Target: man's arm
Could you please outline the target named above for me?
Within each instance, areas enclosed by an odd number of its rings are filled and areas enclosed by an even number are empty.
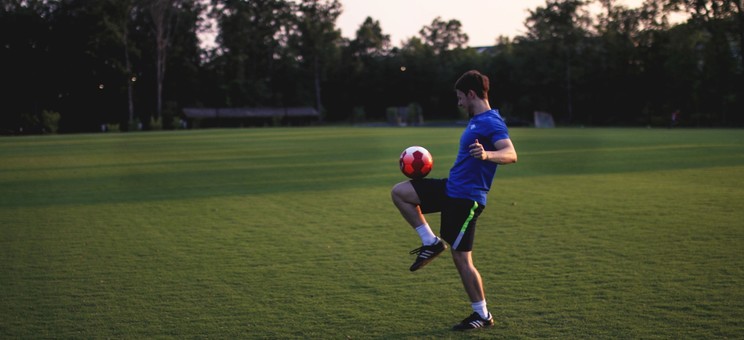
[[[485,151],[482,145],[476,139],[475,143],[470,145],[470,153],[473,157],[499,164],[509,164],[517,162],[517,154],[513,145],[509,138],[499,140],[494,143],[495,151]]]

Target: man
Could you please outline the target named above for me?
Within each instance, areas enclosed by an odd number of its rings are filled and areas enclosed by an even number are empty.
[[[410,270],[415,271],[423,267],[447,249],[446,241],[452,249],[452,257],[472,306],[474,313],[452,328],[458,331],[492,326],[494,321],[487,308],[481,276],[473,264],[471,255],[477,218],[485,208],[488,193],[498,165],[517,162],[516,151],[509,137],[507,127],[497,110],[491,109],[488,99],[489,78],[474,70],[462,75],[455,84],[458,105],[466,110],[471,118],[461,137],[457,157],[447,179],[420,179],[401,182],[394,186],[391,193],[392,199],[402,216],[418,233],[422,241],[422,246],[410,252],[418,255]],[[440,238],[434,235],[423,214],[441,211]]]

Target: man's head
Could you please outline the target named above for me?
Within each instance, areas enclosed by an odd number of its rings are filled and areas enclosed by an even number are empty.
[[[478,98],[486,100],[488,99],[489,83],[489,78],[476,70],[473,70],[466,72],[456,81],[455,85],[455,89],[461,91],[463,94],[468,95],[469,91],[473,91]]]
[[[476,114],[485,110],[490,109],[488,102],[489,78],[474,69],[463,74],[455,83],[455,88],[458,100],[458,105],[466,110],[471,117]]]

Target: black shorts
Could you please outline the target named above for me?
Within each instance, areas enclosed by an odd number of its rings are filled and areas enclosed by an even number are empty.
[[[425,214],[437,212],[441,212],[440,231],[441,236],[454,250],[463,251],[472,251],[477,219],[485,207],[470,199],[453,198],[446,195],[446,187],[447,179],[419,179],[410,181],[421,202],[420,207],[421,211]]]

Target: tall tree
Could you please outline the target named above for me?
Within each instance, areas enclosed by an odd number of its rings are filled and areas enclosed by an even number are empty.
[[[469,39],[468,35],[462,31],[462,25],[460,21],[455,19],[445,21],[440,17],[438,17],[433,20],[431,24],[422,28],[419,32],[420,36],[426,44],[431,45],[436,54],[440,54],[448,50],[465,47]]]
[[[281,95],[275,92],[272,82],[278,68],[276,63],[285,58],[282,49],[286,48],[286,31],[290,25],[291,11],[290,4],[284,0],[262,0],[250,1],[228,0],[215,0],[213,14],[221,30],[217,38],[220,54],[217,60],[220,65],[223,84],[226,90],[226,99],[229,106],[282,104]]]
[[[167,54],[173,33],[178,10],[184,0],[153,0],[149,7],[149,11],[152,21],[156,47],[156,89],[157,93],[156,102],[156,120],[162,116],[163,100],[163,86],[166,70],[166,66]]]
[[[732,118],[740,123],[744,121],[744,117],[741,113],[744,109],[742,94],[744,90],[744,7],[741,0],[667,0],[666,10],[680,10],[690,13],[691,17],[687,24],[697,28],[703,33],[695,43],[695,50],[692,54],[698,59],[698,68],[700,85],[698,93],[702,102],[697,111],[711,120],[725,124]]]
[[[567,121],[571,122],[573,118],[574,105],[573,98],[573,67],[577,54],[581,48],[591,21],[587,15],[582,9],[587,3],[582,0],[568,0],[564,1],[552,0],[547,0],[545,6],[539,6],[534,10],[530,10],[526,23],[528,30],[526,38],[537,42],[547,49],[546,57],[551,56],[561,56],[563,60],[563,85],[566,95],[566,102]],[[551,78],[560,79],[554,74]]]
[[[55,68],[50,66],[48,60],[52,60],[50,46],[53,42],[50,22],[53,11],[41,1],[16,1],[4,1],[0,7],[0,42],[0,57],[3,61],[0,65],[0,73],[7,85],[3,91],[3,108],[0,112],[0,133],[18,132],[20,128],[29,131],[29,126],[25,126],[24,116],[37,116],[50,104],[50,100],[63,91],[56,93],[52,90],[46,88],[50,83],[45,76],[52,73]]]
[[[642,69],[640,56],[636,47],[638,43],[641,23],[639,10],[626,8],[613,0],[600,0],[603,10],[594,21],[596,35],[590,38],[590,42],[587,46],[587,58],[589,62],[584,65],[577,65],[576,68],[589,71],[579,77],[578,81],[587,84],[583,89],[584,93],[587,97],[583,99],[584,107],[588,113],[588,120],[591,121],[595,112],[604,112],[604,116],[617,121],[628,118],[633,113],[642,110],[641,98],[643,94],[638,80]]]
[[[115,61],[115,63],[122,71],[122,75],[126,84],[127,102],[127,120],[125,130],[133,125],[135,108],[134,103],[134,82],[136,82],[136,76],[133,71],[132,54],[140,54],[135,44],[131,42],[132,38],[129,33],[129,27],[132,23],[132,19],[137,8],[134,0],[105,0],[107,9],[101,19],[103,27],[113,37],[120,42],[123,61]]]
[[[321,113],[323,109],[321,94],[321,81],[331,62],[337,56],[341,39],[341,32],[336,28],[335,23],[342,10],[341,3],[337,0],[322,1],[318,0],[304,0],[298,5],[297,12],[296,33],[293,40],[293,44],[298,51],[306,66],[310,68],[314,84],[316,107]]]
[[[744,48],[744,5],[742,0],[666,0],[668,5],[667,8],[674,10],[682,10],[692,14],[692,20],[698,20],[709,25],[718,20],[732,20],[735,24],[735,29],[731,31],[736,34],[738,41],[739,56],[744,55],[742,51]],[[706,28],[710,29],[710,25]]]
[[[58,2],[51,24],[53,29],[55,62],[59,63],[56,76],[65,80],[66,91],[60,97],[62,114],[61,129],[67,131],[90,131],[100,129],[102,124],[121,121],[126,105],[124,94],[126,76],[122,67],[124,58],[121,41],[113,32],[115,14],[119,3],[114,1],[102,1],[90,2],[79,0]]]
[[[352,54],[358,57],[367,56],[383,56],[390,50],[390,35],[384,34],[380,25],[379,21],[368,16],[356,32],[356,37],[351,43]]]

